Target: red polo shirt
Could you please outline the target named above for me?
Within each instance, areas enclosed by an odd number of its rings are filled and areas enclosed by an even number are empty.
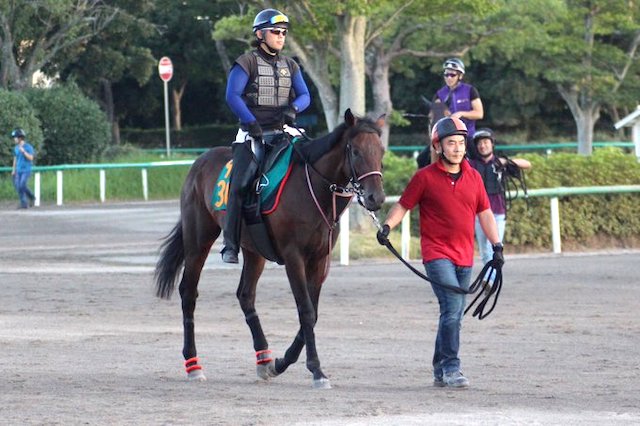
[[[420,210],[421,251],[424,262],[445,258],[450,260],[457,266],[472,266],[474,251],[474,225],[475,215],[491,207],[480,175],[465,159],[461,164],[461,175],[455,182],[439,161],[417,171],[405,189],[399,201],[400,205],[409,210],[419,204]]]

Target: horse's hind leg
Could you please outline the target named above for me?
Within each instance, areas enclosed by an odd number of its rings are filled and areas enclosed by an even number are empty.
[[[198,293],[197,288],[201,273],[203,267],[213,243],[220,233],[220,228],[208,230],[202,230],[198,233],[194,232],[190,233],[185,232],[185,263],[183,275],[179,287],[179,291],[182,302],[184,337],[183,350],[183,354],[185,361],[185,367],[189,380],[197,380],[202,381],[206,379],[198,360],[195,341],[194,322],[194,314]]]
[[[255,253],[245,250],[243,252],[243,268],[237,292],[237,297],[252,335],[254,349],[256,352],[257,375],[262,379],[267,379],[276,376],[273,359],[257,313],[255,310],[255,303],[257,282],[264,269],[265,263],[265,259]]]

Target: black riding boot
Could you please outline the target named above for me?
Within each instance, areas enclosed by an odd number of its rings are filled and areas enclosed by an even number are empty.
[[[228,195],[225,225],[223,230],[224,240],[224,246],[222,250],[222,260],[226,263],[238,263],[238,254],[240,245],[242,217],[242,209],[243,203],[246,193],[254,179],[258,168],[253,153],[251,152],[249,142],[243,143],[235,143],[232,145],[233,155],[233,166],[230,179],[230,186]]]

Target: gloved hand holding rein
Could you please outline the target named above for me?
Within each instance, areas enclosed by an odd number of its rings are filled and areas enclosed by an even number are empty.
[[[297,113],[296,109],[292,106],[286,106],[282,108],[282,117],[283,123],[289,126],[295,126],[295,122],[297,114]]]
[[[376,236],[378,241],[380,245],[386,246],[389,242],[388,236],[389,236],[390,231],[390,227],[387,223],[382,226],[382,229],[378,231]]]
[[[495,262],[496,266],[501,268],[504,264],[505,262],[503,254],[503,247],[502,243],[498,243],[494,245],[493,246],[493,261]]]
[[[261,141],[263,137],[263,133],[261,127],[256,120],[252,122],[248,123],[247,128],[248,135],[252,138],[257,141]]]

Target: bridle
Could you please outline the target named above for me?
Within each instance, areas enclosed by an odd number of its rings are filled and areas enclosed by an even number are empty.
[[[331,244],[334,230],[338,225],[341,217],[348,207],[351,202],[353,197],[356,196],[359,204],[366,209],[363,201],[364,191],[361,181],[371,176],[382,176],[381,170],[374,170],[358,175],[355,169],[353,157],[353,150],[350,138],[345,145],[345,155],[349,164],[350,176],[347,185],[343,186],[333,182],[321,173],[301,155],[305,164],[305,175],[308,188],[316,207],[329,231],[328,240],[328,250],[327,259],[329,259],[331,254]],[[332,196],[332,207],[331,218],[327,215],[320,205],[311,181],[310,169],[314,171],[325,183]],[[339,210],[337,204],[339,198],[347,199],[344,207]],[[325,263],[325,270],[321,282],[323,282],[328,273],[330,261]]]

